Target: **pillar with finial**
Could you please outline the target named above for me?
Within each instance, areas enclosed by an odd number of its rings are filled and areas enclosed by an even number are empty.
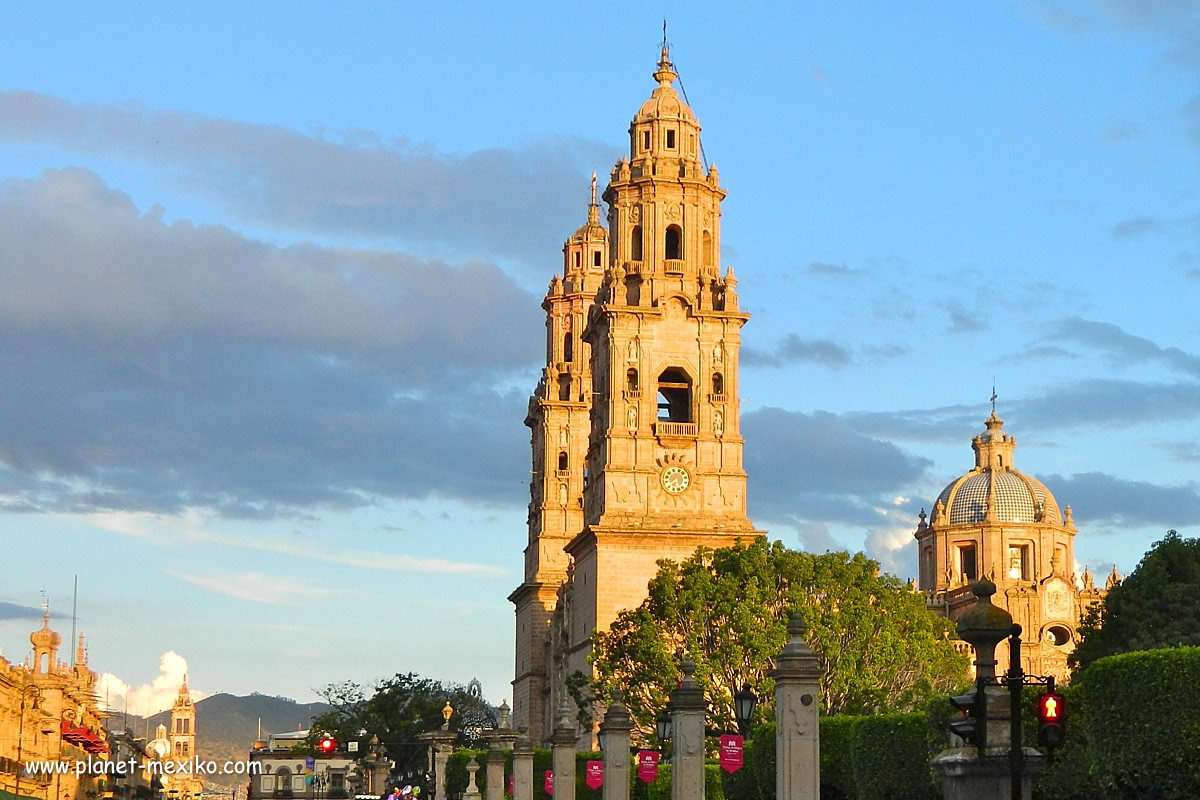
[[[576,747],[579,738],[577,726],[572,718],[570,701],[565,697],[558,710],[556,726],[550,739],[552,747],[552,766],[554,777],[554,800],[575,800],[575,779]]]
[[[468,762],[466,766],[466,770],[468,774],[468,785],[463,795],[463,800],[480,800],[482,796],[478,788],[476,781],[476,773],[478,772],[479,766],[475,758],[473,756]],[[440,796],[445,798],[445,795]]]
[[[603,748],[604,770],[603,800],[629,800],[630,788],[630,735],[633,728],[632,718],[623,702],[623,694],[619,689],[613,692],[611,702],[604,715],[600,730],[600,737]]]
[[[819,717],[819,683],[822,673],[819,660],[805,639],[807,627],[800,612],[792,614],[787,627],[789,640],[775,660],[775,666],[769,675],[775,680],[776,766],[777,796],[791,800],[818,800],[820,796]]]
[[[457,733],[450,729],[450,721],[455,711],[448,700],[442,710],[444,723],[440,728],[420,734],[417,738],[428,743],[429,751],[429,761],[434,772],[435,790],[436,797],[440,800],[447,797],[447,765],[449,757],[453,754]]]
[[[670,704],[672,723],[671,800],[704,800],[705,718],[706,705],[702,691],[693,677],[695,664],[686,658],[681,664],[682,679],[670,697]]]
[[[533,800],[534,793],[533,774],[534,746],[527,734],[527,729],[521,727],[513,748],[513,765],[514,787],[513,800]]]

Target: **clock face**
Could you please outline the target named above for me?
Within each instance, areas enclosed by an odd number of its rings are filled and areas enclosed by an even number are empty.
[[[680,493],[687,489],[690,482],[690,474],[684,467],[676,465],[671,465],[664,469],[660,476],[660,480],[663,487],[667,492],[674,494]]]

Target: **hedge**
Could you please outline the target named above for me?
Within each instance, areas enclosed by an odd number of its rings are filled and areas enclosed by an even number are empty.
[[[1069,705],[1065,719],[1068,739],[1075,735],[1075,728],[1081,726],[1091,753],[1092,774],[1109,800],[1171,800],[1197,797],[1200,785],[1200,647],[1183,647],[1129,653],[1107,657],[1094,662],[1078,676],[1079,713],[1074,715]]]
[[[862,716],[833,716],[819,719],[820,751],[820,790],[822,800],[853,800],[857,797],[854,774],[855,729]]]
[[[892,800],[937,800],[940,796],[931,770],[926,716],[921,713],[876,715],[859,717],[853,728],[853,766],[854,782],[858,798],[888,798]]]

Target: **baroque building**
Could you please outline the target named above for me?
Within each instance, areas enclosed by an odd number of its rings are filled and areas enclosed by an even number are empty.
[[[71,666],[57,657],[62,636],[50,628],[50,614],[45,610],[41,628],[30,635],[32,654],[23,664],[12,664],[0,657],[0,787],[5,797],[21,800],[84,800],[109,790],[111,778],[102,774],[78,775],[72,771],[52,774],[24,769],[27,764],[50,765],[65,762],[107,761],[109,757],[108,735],[103,725],[104,713],[98,708],[95,693],[96,674],[89,669],[84,637],[80,635],[75,645],[75,662]]]
[[[530,402],[525,424],[531,429],[532,466],[524,581],[510,596],[516,615],[514,717],[534,741],[545,741],[571,676],[587,677],[592,632],[607,629],[619,612],[639,605],[660,559],[684,560],[699,547],[724,547],[762,535],[748,519],[738,394],[740,331],[750,316],[739,309],[735,275],[720,265],[721,204],[725,196],[716,167],[703,161],[698,119],[673,86],[677,77],[665,45],[653,77],[657,84],[629,127],[629,155],[614,166],[604,193],[607,228],[602,225],[594,175],[586,222],[565,242],[562,274],[553,275],[546,298],[546,365]]]
[[[972,440],[976,466],[946,486],[936,500],[928,520],[923,508],[914,534],[918,544],[919,568],[918,588],[926,593],[931,610],[955,620],[975,603],[969,585],[985,576],[998,587],[991,602],[1006,609],[1022,628],[1022,668],[1030,675],[1054,675],[1060,681],[1068,680],[1067,657],[1075,648],[1080,621],[1090,606],[1099,602],[1120,577],[1114,570],[1103,589],[1096,588],[1091,572],[1085,567],[1078,580],[1075,574],[1074,540],[1077,533],[1070,506],[1061,507],[1043,483],[1016,470],[1013,459],[1016,441],[996,414],[994,406],[983,431]],[[1008,669],[1009,657],[1007,639],[997,649],[998,670]]]

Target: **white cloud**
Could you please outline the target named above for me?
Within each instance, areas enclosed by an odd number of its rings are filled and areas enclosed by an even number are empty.
[[[98,695],[108,700],[110,710],[123,711],[145,717],[170,708],[174,703],[187,672],[187,659],[171,649],[161,655],[159,665],[159,674],[148,683],[133,687],[114,674],[107,672],[100,676],[96,690]],[[191,689],[191,697],[195,701],[203,698],[206,694]]]

